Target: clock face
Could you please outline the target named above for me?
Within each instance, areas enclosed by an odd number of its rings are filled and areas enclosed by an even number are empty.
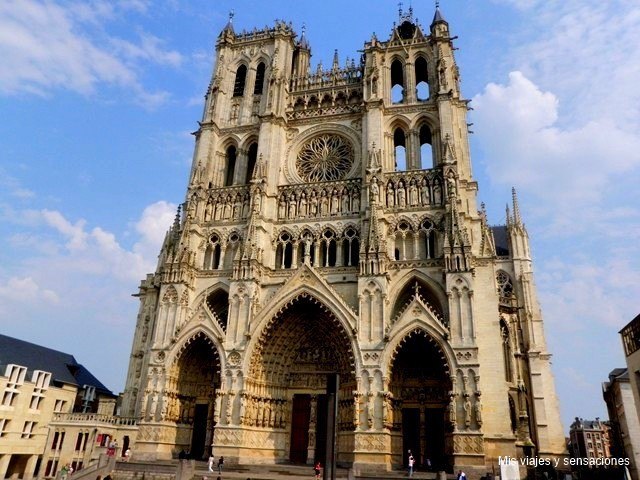
[[[333,134],[324,134],[313,138],[303,145],[298,154],[296,161],[296,167],[299,174],[305,181],[312,182],[333,181],[343,179],[351,169],[354,157],[354,153],[353,148],[349,140],[339,135]]]

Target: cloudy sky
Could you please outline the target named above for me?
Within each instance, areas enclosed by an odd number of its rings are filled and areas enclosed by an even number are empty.
[[[145,274],[154,270],[160,243],[185,192],[195,131],[212,68],[215,40],[233,7],[235,30],[271,25],[276,18],[291,20],[298,31],[305,22],[315,63],[330,64],[334,49],[353,59],[372,33],[385,40],[397,18],[397,1],[365,0],[312,2],[203,0],[79,0],[75,1],[7,0],[0,2],[0,237],[5,248],[0,249],[0,333],[72,353],[116,393],[123,388],[138,302],[131,295]],[[640,218],[638,186],[640,174],[640,4],[621,0],[441,0],[441,8],[456,39],[464,95],[472,100],[472,161],[491,223],[503,224],[512,185],[518,189],[523,214],[532,242],[537,282],[566,430],[572,417],[606,417],[600,386],[612,369],[625,363],[617,331],[640,312]],[[429,1],[414,2],[415,16],[426,26],[434,14]]]

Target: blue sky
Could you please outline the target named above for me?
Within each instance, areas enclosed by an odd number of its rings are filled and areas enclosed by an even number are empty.
[[[160,243],[184,195],[197,123],[212,69],[215,39],[233,8],[235,30],[271,25],[276,17],[292,21],[298,32],[305,22],[312,49],[312,63],[330,64],[335,48],[342,59],[354,57],[373,33],[386,40],[397,17],[397,1],[364,0],[311,2],[199,0],[81,0],[75,1],[5,0],[0,3],[0,237],[6,248],[0,249],[0,332],[73,354],[115,392],[123,389],[138,301],[130,296],[146,273],[154,270]],[[640,4],[619,0],[441,0],[441,8],[455,36],[464,96],[472,100],[472,161],[491,223],[503,224],[512,185],[518,189],[523,215],[532,240],[536,278],[566,430],[572,417],[607,417],[599,386],[611,370],[624,364],[618,330],[640,312],[640,225],[638,184],[640,173]],[[414,2],[414,14],[427,27],[433,15],[433,2]]]

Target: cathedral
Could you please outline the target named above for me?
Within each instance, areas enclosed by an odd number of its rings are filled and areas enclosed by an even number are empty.
[[[183,450],[198,458],[224,456],[229,464],[311,463],[325,454],[329,432],[335,428],[337,463],[364,471],[386,471],[406,465],[410,450],[418,465],[450,471],[462,468],[473,474],[496,465],[498,456],[564,456],[565,442],[532,269],[529,241],[514,190],[504,226],[490,226],[472,174],[467,117],[470,102],[462,96],[449,26],[438,7],[428,30],[418,23],[411,10],[402,12],[386,41],[373,36],[365,42],[360,59],[340,62],[336,51],[331,67],[310,65],[311,48],[303,30],[298,36],[291,24],[276,20],[274,27],[236,33],[231,17],[216,42],[216,60],[195,142],[185,200],[164,240],[156,271],[143,280],[136,295],[140,302],[121,414],[139,418],[135,457],[149,460],[174,458]],[[328,423],[327,378],[337,378],[335,426]]]

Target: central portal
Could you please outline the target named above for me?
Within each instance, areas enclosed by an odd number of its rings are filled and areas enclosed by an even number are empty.
[[[326,451],[328,402],[327,397],[327,375],[339,374],[341,379],[340,390],[338,394],[338,461],[351,461],[353,453],[354,407],[352,392],[355,388],[354,357],[348,334],[332,312],[323,304],[310,295],[304,294],[289,303],[285,310],[280,312],[264,330],[252,357],[250,374],[246,380],[246,398],[259,404],[274,401],[283,405],[283,421],[274,424],[262,421],[254,422],[252,418],[244,418],[246,425],[262,427],[277,427],[282,444],[272,454],[275,461],[286,461],[302,464],[310,464],[317,460],[323,460]],[[249,403],[245,409],[251,413],[256,409]],[[270,455],[263,450],[260,455],[264,457]]]
[[[451,383],[446,359],[439,345],[430,335],[421,330],[415,330],[406,337],[398,348],[392,367],[391,386],[394,402],[393,436],[400,437],[400,441],[393,442],[397,449],[392,452],[396,466],[407,466],[409,450],[413,456],[418,467],[450,471],[450,454],[445,447],[446,428],[445,415]]]

